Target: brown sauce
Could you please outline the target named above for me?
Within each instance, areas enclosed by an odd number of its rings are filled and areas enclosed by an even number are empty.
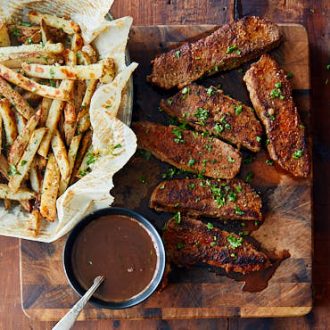
[[[136,220],[127,216],[117,215],[110,215],[101,217],[87,225],[79,234],[73,246],[72,260],[73,272],[78,281],[84,289],[88,289],[92,284],[95,277],[99,275],[105,276],[104,282],[96,292],[94,296],[104,301],[118,302],[127,300],[138,294],[144,290],[152,280],[156,269],[157,257],[155,248],[152,240],[149,234]]]

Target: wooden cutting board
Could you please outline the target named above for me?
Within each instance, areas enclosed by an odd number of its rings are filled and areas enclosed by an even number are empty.
[[[298,316],[309,312],[312,305],[311,276],[312,257],[312,178],[296,180],[274,166],[269,166],[264,162],[268,159],[265,152],[260,152],[251,164],[243,166],[240,176],[244,178],[249,171],[253,171],[254,177],[251,184],[261,193],[265,207],[265,222],[253,235],[267,248],[287,249],[292,256],[282,263],[263,291],[255,293],[241,291],[244,283],[210,272],[207,268],[195,268],[188,270],[174,269],[170,276],[168,287],[160,293],[156,293],[144,303],[134,308],[116,311],[97,308],[89,304],[80,316],[80,320],[102,318],[125,319],[161,318],[168,319],[230,317],[236,316],[251,317]],[[78,298],[67,282],[62,265],[62,254],[65,237],[52,244],[46,244],[27,241],[21,241],[20,258],[22,306],[26,314],[32,318],[46,321],[57,320],[62,317]],[[134,76],[134,100],[133,120],[151,120],[166,123],[169,117],[158,110],[160,98],[171,94],[158,90],[146,83],[145,78],[150,71],[150,60],[158,53],[175,44],[188,38],[195,37],[213,29],[213,25],[201,26],[163,26],[133,27],[129,43],[131,58],[141,64]],[[115,178],[115,187],[113,191],[117,206],[125,206],[143,213],[160,230],[170,214],[158,214],[147,207],[149,195],[155,185],[162,180],[161,175],[169,167],[152,158],[148,160],[136,155],[129,163]],[[310,93],[308,39],[303,25],[280,25],[284,35],[284,43],[272,53],[286,70],[293,72],[294,99],[310,136]],[[205,79],[201,83],[217,85],[221,83],[226,93],[250,105],[247,92],[242,79],[243,74],[242,70],[234,70],[229,72]],[[244,65],[243,71],[247,69],[249,65]]]

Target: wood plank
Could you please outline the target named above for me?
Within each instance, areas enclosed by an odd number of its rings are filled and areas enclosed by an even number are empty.
[[[243,168],[242,176],[252,169],[255,173],[253,186],[262,193],[267,205],[265,213],[266,221],[254,235],[268,248],[289,249],[291,258],[283,262],[274,275],[266,289],[258,293],[242,292],[242,283],[209,272],[205,269],[198,268],[187,271],[176,269],[170,278],[170,285],[162,292],[154,295],[141,305],[127,310],[115,311],[104,309],[96,309],[90,304],[81,315],[80,319],[116,318],[121,319],[146,319],[155,318],[172,319],[229,317],[233,316],[256,317],[302,315],[309,312],[311,304],[311,180],[296,180],[276,167],[270,167],[265,164],[266,154],[261,151],[252,164]],[[47,245],[23,240],[21,246],[22,291],[23,308],[30,317],[41,320],[57,320],[73,304],[77,297],[66,281],[61,262],[61,256],[65,239]],[[208,25],[202,26],[177,26],[133,27],[129,45],[132,59],[140,63],[135,78],[135,95],[134,120],[151,119],[163,122],[167,120],[165,114],[157,112],[160,98],[170,94],[157,90],[145,82],[145,77],[149,69],[149,61],[154,55],[172,45],[210,30],[215,27]],[[124,205],[140,211],[160,229],[170,214],[158,214],[149,209],[147,205],[151,190],[160,180],[160,173],[168,167],[154,159],[148,161],[136,156],[115,178],[115,186],[114,193],[117,205]],[[282,25],[285,38],[283,45],[272,53],[280,63],[294,73],[295,99],[306,124],[309,124],[309,94],[308,47],[305,29],[298,25]],[[206,79],[207,83],[222,84],[225,92],[249,104],[247,92],[241,80],[243,73],[236,70]],[[138,180],[142,174],[147,178],[147,184],[143,184]]]

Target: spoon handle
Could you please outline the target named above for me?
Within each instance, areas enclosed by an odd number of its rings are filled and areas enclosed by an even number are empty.
[[[87,303],[91,297],[98,288],[102,282],[103,282],[104,278],[103,276],[97,276],[94,280],[93,284],[89,289],[81,298],[67,313],[52,329],[53,330],[68,330],[72,327],[81,311]]]

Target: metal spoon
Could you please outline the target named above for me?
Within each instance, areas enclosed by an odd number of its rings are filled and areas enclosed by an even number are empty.
[[[91,297],[98,288],[103,281],[104,280],[104,276],[97,276],[94,280],[92,285],[89,289],[81,298],[68,312],[52,329],[55,330],[67,330],[71,329],[80,313]]]

